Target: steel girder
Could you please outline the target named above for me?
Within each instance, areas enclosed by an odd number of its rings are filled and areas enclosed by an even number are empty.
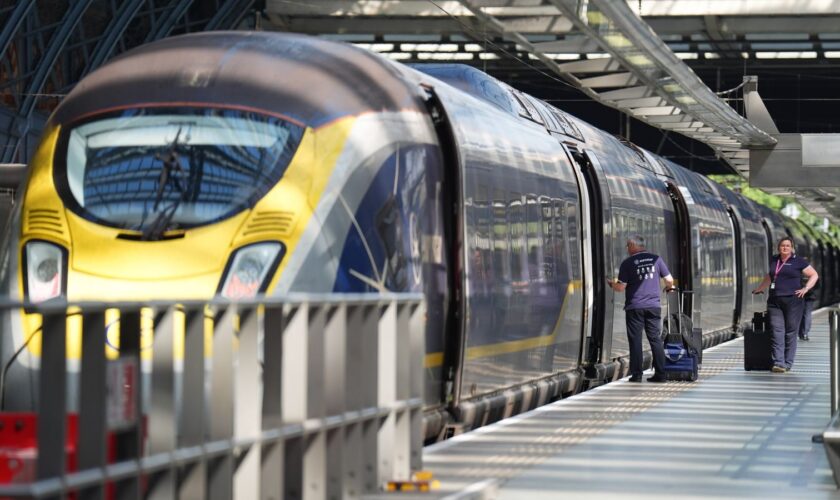
[[[117,41],[123,34],[131,21],[142,6],[145,0],[130,0],[123,3],[116,17],[108,26],[106,33],[99,41],[92,57],[85,68],[82,77],[93,69],[99,67],[111,54],[116,47]]]
[[[35,4],[35,2],[25,1],[21,1],[16,3],[9,18],[6,22],[0,35],[0,60],[4,57],[8,48],[12,41],[14,35],[19,29],[27,15]]]
[[[217,13],[208,23],[205,29],[209,31],[220,29],[224,26],[231,27],[235,26],[244,15],[247,10],[254,2],[254,0],[226,0]],[[233,13],[239,14],[234,18],[230,18]],[[222,24],[226,22],[227,20],[227,24]]]
[[[142,44],[177,33],[197,32],[212,29],[229,29],[236,26],[248,12],[254,0],[102,0],[21,0],[0,11],[0,60],[0,139],[0,159],[4,162],[27,162],[40,127],[46,116],[78,80],[104,63],[108,58]]]
[[[194,0],[179,0],[179,1],[171,3],[166,15],[156,30],[150,30],[145,42],[149,42],[164,38],[170,33],[178,21],[183,18],[189,8],[192,4]]]
[[[34,73],[24,88],[23,100],[18,109],[17,115],[8,128],[6,143],[2,156],[3,163],[13,162],[22,143],[22,139],[28,134],[31,124],[31,115],[34,110],[37,98],[53,67],[72,32],[93,0],[77,0],[65,13],[60,23],[53,33],[42,56],[39,60]]]

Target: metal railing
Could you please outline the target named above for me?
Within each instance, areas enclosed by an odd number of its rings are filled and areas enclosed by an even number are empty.
[[[840,410],[840,374],[840,321],[840,309],[834,308],[829,310],[830,356],[830,378],[831,398],[830,402],[831,420],[822,435],[822,441],[833,472],[835,483],[840,489]]]
[[[401,294],[382,296],[316,295],[248,302],[73,304],[72,314],[82,316],[82,348],[78,372],[68,374],[67,347],[68,304],[37,307],[43,318],[37,437],[37,467],[32,482],[0,485],[0,497],[58,498],[74,491],[76,498],[344,498],[378,491],[387,480],[408,480],[412,471],[421,468],[421,435],[425,307],[421,294]],[[66,471],[68,376],[79,377],[76,471]],[[106,354],[106,309],[119,309],[118,360],[108,360]],[[117,374],[120,381],[122,427],[110,430],[108,383]],[[141,351],[141,318],[153,310],[152,352]],[[205,337],[212,332],[212,349]],[[183,334],[183,350],[177,348]]]

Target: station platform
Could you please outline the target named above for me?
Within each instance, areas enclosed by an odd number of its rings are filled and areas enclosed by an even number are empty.
[[[626,378],[425,448],[423,465],[442,483],[437,498],[564,499],[736,498],[817,499],[839,498],[822,444],[811,443],[812,435],[821,434],[830,420],[830,370],[827,311],[815,311],[810,342],[800,342],[795,365],[788,374],[743,370],[743,339],[736,339],[706,350],[698,382],[630,383]]]

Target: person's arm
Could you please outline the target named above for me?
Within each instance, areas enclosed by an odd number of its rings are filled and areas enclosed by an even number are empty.
[[[805,296],[816,284],[819,278],[818,274],[814,268],[810,265],[801,271],[809,279],[804,287],[800,289],[795,291],[795,295],[801,298]]]
[[[763,292],[771,282],[771,278],[770,278],[769,274],[765,274],[764,278],[757,288],[756,288],[751,292],[754,294],[763,293]]]
[[[619,293],[624,292],[630,279],[630,272],[628,268],[628,261],[624,260],[619,267],[619,270],[617,278],[613,280],[607,279],[609,285],[614,291]]]
[[[623,292],[626,288],[627,284],[620,281],[619,279],[611,280],[608,277],[607,281],[609,286],[616,292]]]
[[[674,288],[674,280],[667,266],[661,257],[657,259],[656,266],[658,273],[661,278],[665,283],[664,291],[672,291]]]

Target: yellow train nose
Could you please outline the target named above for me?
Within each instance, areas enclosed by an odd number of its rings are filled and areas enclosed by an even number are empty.
[[[67,218],[73,241],[70,251],[70,269],[79,273],[87,283],[74,283],[75,280],[69,280],[75,290],[68,290],[68,295],[94,299],[101,290],[89,288],[97,283],[92,278],[98,276],[106,276],[113,281],[118,293],[126,287],[117,281],[129,281],[127,287],[142,290],[145,282],[150,287],[163,288],[147,298],[182,297],[185,293],[191,297],[191,286],[181,291],[163,294],[169,289],[150,282],[184,282],[188,284],[210,274],[215,275],[215,282],[202,289],[205,297],[216,289],[220,275],[227,261],[230,251],[231,235],[236,234],[250,212],[244,211],[216,224],[192,229],[171,239],[157,241],[137,242],[134,236],[113,228],[95,224],[69,212]],[[129,295],[133,300],[139,299],[141,295]],[[114,298],[109,291],[107,298]]]

